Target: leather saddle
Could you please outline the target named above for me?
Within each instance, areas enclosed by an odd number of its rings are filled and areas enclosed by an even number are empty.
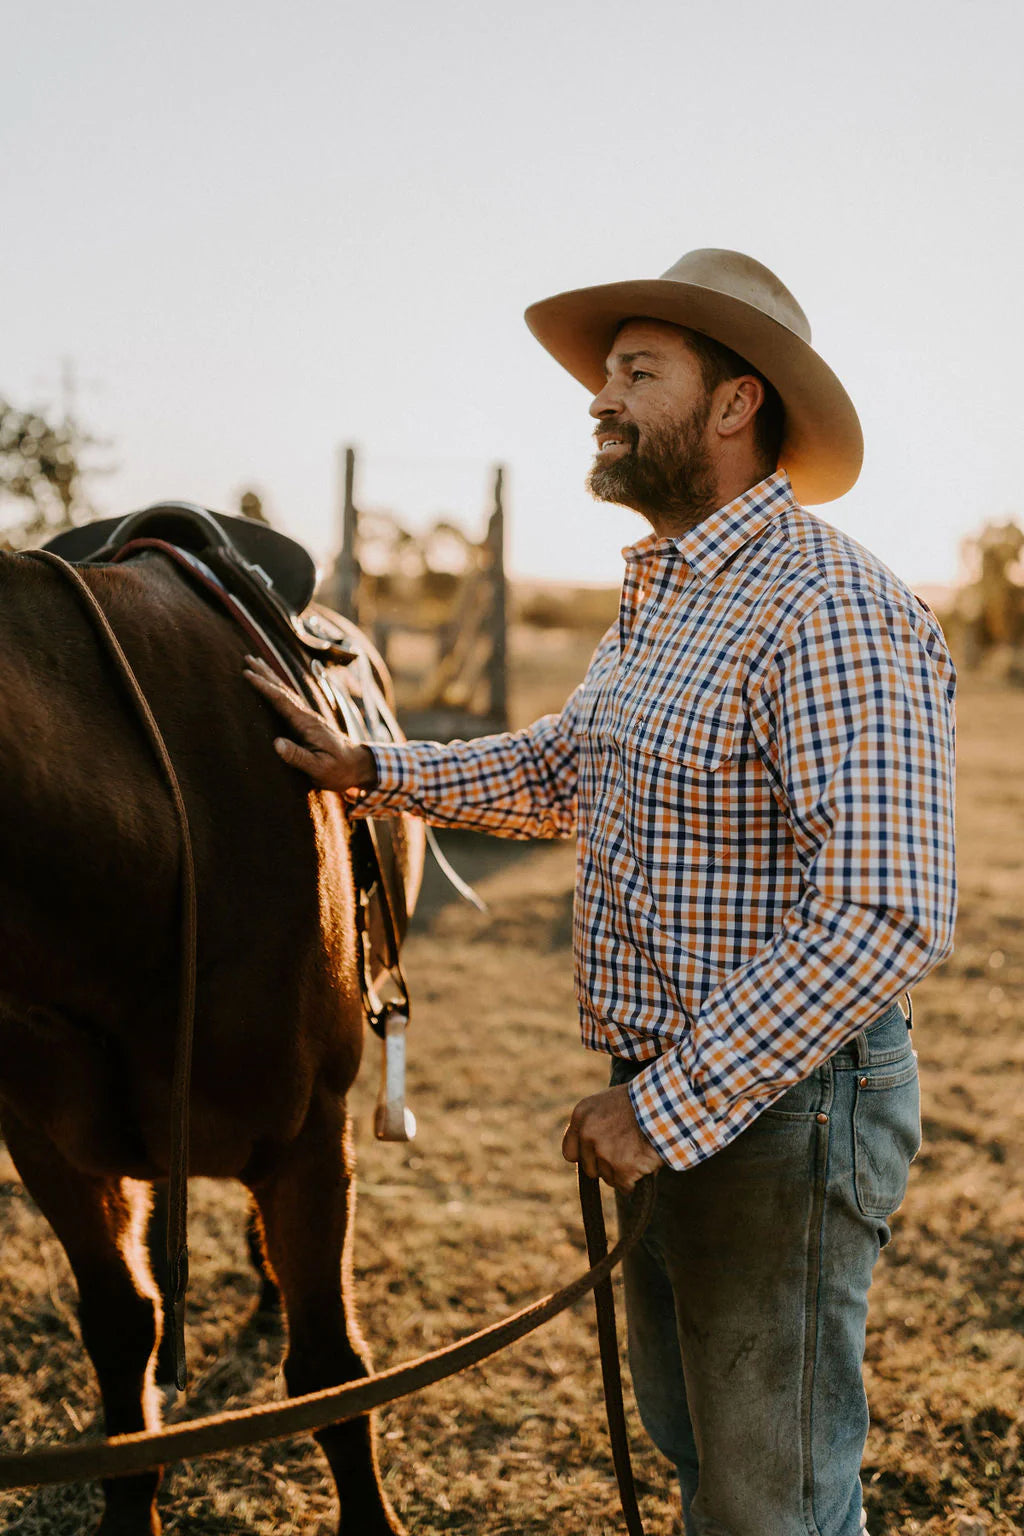
[[[77,526],[56,535],[46,546],[72,563],[93,563],[111,559],[124,545],[139,537],[159,538],[198,555],[230,547],[237,558],[262,575],[263,580],[292,612],[302,613],[312,600],[316,584],[316,566],[304,546],[268,525],[240,516],[213,512],[198,505],[185,502],[162,502],[120,518],[107,518]]]
[[[317,581],[314,562],[302,545],[273,529],[245,518],[215,513],[188,502],[162,502],[121,519],[104,519],[59,533],[44,546],[74,564],[116,563],[149,547],[180,555],[179,564],[210,571],[247,612],[283,641],[287,652],[298,650],[321,660],[347,665],[355,654],[337,634],[329,635],[320,617],[307,613]]]

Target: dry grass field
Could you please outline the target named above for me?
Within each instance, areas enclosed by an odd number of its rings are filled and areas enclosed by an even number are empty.
[[[1024,983],[1024,693],[967,683],[961,701],[962,913],[957,954],[918,991],[916,1036],[925,1090],[925,1144],[877,1278],[867,1353],[873,1423],[865,1464],[866,1497],[873,1536],[1006,1536],[1024,1530],[1024,1336],[1024,1197],[1021,1187]],[[570,974],[571,849],[452,837],[449,851],[490,902],[486,917],[449,901],[431,879],[407,959],[415,1001],[410,1093],[420,1136],[408,1149],[375,1144],[368,1130],[378,1062],[373,1044],[353,1100],[361,1172],[355,1266],[364,1328],[378,1366],[407,1359],[538,1297],[584,1267],[573,1176],[557,1151],[568,1108],[605,1082],[604,1061],[581,1052],[576,1036]],[[414,1536],[464,1530],[484,1536],[608,1536],[620,1527],[603,1418],[589,1302],[482,1367],[385,1410],[379,1427],[388,1488]],[[96,1393],[78,1344],[72,1285],[63,1255],[5,1160],[0,1166],[0,1358],[4,1448],[98,1432]],[[278,1393],[282,1338],[249,1326],[256,1285],[245,1264],[241,1192],[197,1180],[193,1202],[189,1417],[269,1398]],[[161,1497],[166,1530],[194,1536],[329,1536],[334,1501],[313,1443],[294,1441],[170,1469]],[[519,638],[516,707],[520,719],[560,702],[584,656],[555,632]],[[90,1488],[0,1498],[0,1527],[11,1536],[77,1536],[92,1529],[99,1498]],[[636,1463],[648,1533],[665,1536],[680,1529],[665,1464],[645,1444],[634,1417]]]

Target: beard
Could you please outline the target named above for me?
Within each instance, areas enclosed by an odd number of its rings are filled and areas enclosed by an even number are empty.
[[[697,524],[717,507],[717,478],[711,457],[703,438],[710,412],[710,401],[704,401],[674,427],[652,429],[645,433],[641,448],[639,430],[631,423],[602,422],[602,429],[612,427],[628,449],[607,465],[598,458],[587,475],[586,488],[594,498],[627,507],[643,515],[661,533],[680,533]]]

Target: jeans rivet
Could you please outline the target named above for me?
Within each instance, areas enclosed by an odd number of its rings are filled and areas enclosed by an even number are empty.
[[[863,1088],[868,1086],[868,1082],[869,1080],[867,1076],[861,1076],[859,1079],[859,1086]]]
[[[817,1123],[822,1124],[828,1123],[828,1114],[821,1112],[816,1115]]]

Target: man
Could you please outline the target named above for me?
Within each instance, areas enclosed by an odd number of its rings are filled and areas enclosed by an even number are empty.
[[[327,789],[365,793],[352,814],[412,811],[433,821],[514,836],[579,836],[574,960],[585,1045],[612,1055],[611,1088],[576,1105],[563,1151],[616,1188],[623,1203],[642,1174],[660,1168],[655,1218],[625,1270],[631,1368],[644,1425],[678,1470],[687,1536],[851,1536],[863,1527],[859,1470],[867,1426],[862,1370],[867,1290],[920,1137],[916,1062],[898,999],[948,952],[954,911],[952,800],[952,668],[935,619],[881,563],[800,505],[834,499],[856,481],[862,454],[858,417],[839,381],[812,349],[805,315],[773,273],[737,252],[693,251],[659,279],[577,290],[532,306],[526,318],[545,347],[592,391],[598,453],[587,483],[595,496],[637,509],[654,531],[629,550],[619,618],[563,712],[521,731],[467,743],[355,747],[306,714],[264,674],[252,679],[281,710],[302,742],[277,741],[281,755]]]

